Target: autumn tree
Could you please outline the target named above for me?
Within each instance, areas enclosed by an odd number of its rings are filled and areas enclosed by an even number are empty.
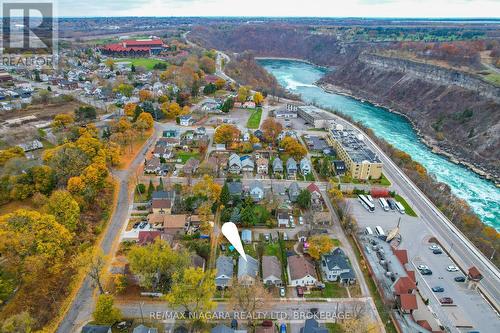
[[[5,333],[29,333],[34,332],[33,328],[35,325],[35,320],[31,317],[29,313],[25,311],[19,313],[4,319],[3,323],[0,326],[0,332]]]
[[[161,109],[166,118],[170,119],[174,119],[179,116],[185,114],[189,112],[188,109],[183,109],[178,103],[174,102],[170,103],[166,102],[161,105]]]
[[[105,64],[112,72],[114,69],[115,62],[114,61],[112,58],[108,58],[109,59],[106,59]]]
[[[138,130],[141,135],[141,137],[143,136],[145,131],[150,130],[154,125],[154,120],[151,114],[149,113],[144,112],[139,115],[139,116],[134,124],[134,127]]]
[[[240,103],[246,102],[250,95],[250,88],[246,86],[241,86],[238,90],[237,98]]]
[[[273,118],[268,118],[263,122],[262,126],[262,130],[264,135],[265,140],[270,143],[275,143],[280,133],[282,132],[283,128],[282,124],[277,121]]]
[[[51,127],[56,131],[63,130],[61,129],[66,129],[70,126],[75,122],[74,116],[72,114],[66,113],[62,113],[64,114],[59,114],[55,116],[52,123],[51,122]]]
[[[222,124],[216,128],[214,135],[214,141],[217,143],[223,143],[228,144],[234,142],[238,139],[239,139],[241,133],[240,132],[238,128],[233,125],[227,124]]]
[[[198,213],[200,220],[200,231],[204,234],[210,234],[212,230],[212,226],[211,222],[213,222],[212,207],[212,202],[210,201],[206,201],[202,203],[198,209]]]
[[[227,305],[228,309],[239,311],[246,314],[248,317],[248,326],[254,326],[257,313],[270,307],[272,300],[272,295],[267,290],[261,281],[257,279],[253,285],[242,285],[238,283],[233,284],[231,295]]]
[[[297,140],[289,136],[286,136],[280,143],[280,147],[284,149],[287,154],[291,156],[296,160],[298,161],[302,159],[307,153],[307,151],[304,146],[300,144]]]
[[[204,175],[202,179],[195,184],[192,189],[192,194],[200,196],[205,196],[213,203],[219,200],[219,197],[222,189],[221,185],[215,182],[213,177],[208,175]]]
[[[150,90],[142,89],[139,92],[139,98],[141,102],[148,101],[146,100],[151,100],[153,97],[153,95],[151,91]]]
[[[25,155],[24,151],[21,147],[17,146],[2,150],[0,150],[0,166],[4,166],[7,161],[13,158],[24,157],[25,157]]]
[[[212,74],[214,73],[216,69],[216,65],[214,60],[207,56],[202,56],[199,61],[200,67],[204,72],[208,74]]]
[[[321,255],[331,252],[335,245],[335,241],[327,235],[314,235],[308,239],[309,247],[308,253],[312,258],[317,260],[320,259]]]
[[[52,193],[44,207],[44,211],[49,214],[53,215],[58,223],[65,226],[68,230],[73,231],[77,228],[80,218],[80,208],[78,204],[68,191],[63,190],[59,190]]]
[[[260,92],[256,92],[253,97],[253,99],[254,103],[258,106],[260,106],[264,100],[264,96]]]
[[[111,325],[118,321],[122,319],[122,315],[120,310],[114,306],[114,301],[112,295],[101,294],[98,298],[94,312],[92,314],[93,319],[96,324],[107,325]]]
[[[134,117],[135,110],[137,106],[135,103],[126,103],[124,107],[124,112],[126,116],[130,117]]]
[[[199,313],[206,312],[213,310],[216,306],[216,302],[212,300],[215,295],[216,289],[215,282],[215,273],[212,269],[204,272],[202,268],[189,267],[182,271],[178,271],[173,274],[172,281],[172,286],[170,292],[164,297],[171,307],[176,308],[180,307],[188,313],[193,314],[193,318],[187,318],[193,320],[193,327],[200,319]]]
[[[131,85],[123,83],[119,83],[117,87],[114,88],[114,91],[126,97],[131,97],[134,89],[135,88]]]
[[[355,333],[360,333],[371,332],[376,333],[380,332],[379,328],[376,322],[372,322],[366,315],[359,318],[355,318],[347,319],[341,322],[341,325],[344,331],[344,332]]]
[[[140,286],[149,290],[156,290],[161,289],[168,290],[167,286],[161,286],[161,280],[166,281],[170,281],[174,272],[181,271],[189,265],[189,255],[185,250],[175,251],[164,241],[158,240],[153,243],[145,246],[133,245],[128,254],[128,259],[132,273],[138,277]]]
[[[215,84],[218,90],[223,89],[225,87],[226,83],[225,79],[219,78],[215,81]]]

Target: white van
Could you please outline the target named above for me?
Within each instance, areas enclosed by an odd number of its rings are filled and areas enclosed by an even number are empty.
[[[385,234],[383,230],[380,226],[376,226],[375,229],[376,234],[379,236],[385,236]]]
[[[373,234],[373,232],[371,228],[370,227],[366,227],[365,230],[365,234],[369,236],[372,236]]]

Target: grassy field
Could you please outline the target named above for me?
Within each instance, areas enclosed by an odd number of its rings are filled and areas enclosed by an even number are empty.
[[[148,70],[152,70],[154,66],[155,65],[159,63],[166,63],[166,62],[159,60],[148,58],[117,58],[116,57],[115,62],[129,62],[135,66],[136,67],[143,67],[147,69]]]
[[[399,195],[396,194],[395,197],[396,200],[402,204],[405,209],[405,213],[410,216],[417,217],[417,215],[410,205],[408,204],[404,198]]]
[[[327,283],[329,282],[325,283],[325,287],[326,288],[321,291],[314,290],[309,294],[304,295],[308,298],[324,297],[325,298],[347,298],[348,294],[346,288],[338,283]]]
[[[500,86],[500,74],[495,73],[491,73],[489,74],[484,76],[485,80],[486,80],[491,83],[492,83],[497,86]]]
[[[196,152],[189,152],[181,151],[177,153],[177,158],[180,158],[182,161],[182,163],[186,163],[187,160],[192,157],[198,158],[199,156],[199,152],[195,151]]]
[[[343,333],[345,332],[341,325],[338,323],[326,323],[325,326],[328,330],[329,333]]]
[[[260,120],[262,115],[262,109],[260,108],[256,108],[258,109],[253,110],[247,122],[247,128],[254,129],[258,129],[260,124]]]

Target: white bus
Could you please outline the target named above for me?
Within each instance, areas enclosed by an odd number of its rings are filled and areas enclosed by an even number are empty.
[[[370,227],[366,227],[365,230],[365,234],[369,236],[372,236],[373,234],[373,232],[371,228]]]
[[[379,203],[381,207],[384,211],[389,211],[389,207],[385,198],[379,198]]]
[[[374,201],[371,195],[366,195],[366,198],[372,203],[374,203]]]
[[[383,230],[380,226],[376,226],[375,229],[376,234],[379,236],[385,236],[385,234]]]
[[[373,212],[375,210],[375,206],[363,195],[358,195],[358,199],[360,202],[368,211]]]
[[[395,204],[397,209],[401,214],[405,214],[405,210],[403,206],[400,202],[396,201],[395,200]]]

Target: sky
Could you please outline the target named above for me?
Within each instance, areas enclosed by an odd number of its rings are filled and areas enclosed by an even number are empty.
[[[279,16],[294,17],[418,17],[432,18],[458,17],[500,17],[500,0],[54,0],[57,7],[58,16],[74,17],[89,16],[266,16],[275,17]]]

